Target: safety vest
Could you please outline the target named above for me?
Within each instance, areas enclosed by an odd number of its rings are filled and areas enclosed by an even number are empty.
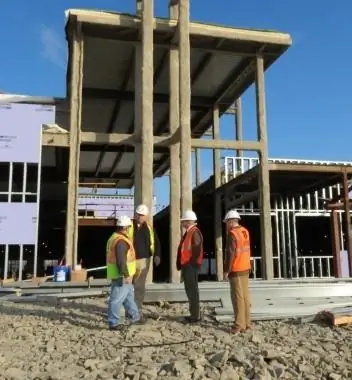
[[[188,264],[191,261],[192,257],[192,237],[194,232],[197,231],[201,234],[201,233],[197,226],[192,226],[192,227],[188,229],[181,241],[179,246],[178,253],[180,255],[179,260],[181,267]],[[203,251],[203,242],[202,240],[201,252],[197,259],[197,264],[201,266],[202,265],[204,252]],[[203,236],[202,239],[203,241]]]
[[[112,280],[117,279],[123,277],[123,273],[120,273],[116,265],[116,256],[115,249],[118,242],[122,240],[127,243],[129,247],[126,258],[127,262],[127,266],[130,276],[134,276],[136,272],[136,258],[135,251],[133,245],[129,239],[125,235],[114,232],[109,239],[107,243],[106,249],[107,263],[107,279]]]
[[[236,255],[231,265],[231,272],[241,272],[246,271],[251,269],[251,263],[250,259],[251,255],[250,242],[250,238],[248,230],[242,226],[238,226],[230,230],[230,234],[234,237],[235,243],[234,241]]]
[[[153,256],[155,252],[155,237],[153,228],[147,223],[146,222],[149,231],[150,239],[150,251]],[[133,241],[134,233],[134,223],[129,230],[128,235],[128,236],[132,242]]]

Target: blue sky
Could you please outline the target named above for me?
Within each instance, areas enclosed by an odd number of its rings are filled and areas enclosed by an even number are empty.
[[[218,23],[234,26],[273,29],[290,33],[294,43],[284,57],[271,67],[266,76],[269,149],[269,157],[346,161],[351,160],[352,122],[352,97],[349,90],[352,86],[352,75],[351,71],[352,53],[350,38],[352,31],[350,16],[352,12],[352,1],[340,0],[335,2],[312,0],[249,0],[245,1],[221,0],[213,1],[191,0],[191,17],[195,20]],[[64,36],[64,10],[70,8],[90,8],[114,10],[124,12],[134,12],[136,0],[65,0],[55,1],[33,0],[0,0],[0,41],[3,53],[0,63],[0,91],[47,96],[65,96],[65,66],[66,44]],[[256,125],[254,106],[254,93],[251,88],[243,98],[243,119],[246,139],[254,138]],[[168,204],[168,190],[167,179],[156,180],[156,193],[160,204]],[[212,172],[211,151],[203,151],[202,156],[202,175],[204,180]],[[223,138],[233,137],[233,122],[230,117],[224,117],[221,124]],[[167,0],[155,0],[155,14],[164,17],[167,13]]]

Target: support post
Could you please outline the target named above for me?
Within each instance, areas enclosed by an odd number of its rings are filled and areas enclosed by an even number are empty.
[[[170,146],[170,174],[169,178],[170,184],[170,237],[169,268],[170,282],[173,283],[180,282],[180,275],[176,268],[177,252],[179,242],[181,238],[180,215],[180,199],[181,195],[180,188],[180,145],[178,141]],[[179,53],[177,48],[171,48],[169,56],[170,89],[169,94],[169,122],[170,134],[177,133],[179,126],[180,119],[179,110]],[[170,2],[169,9],[169,15],[170,19],[178,20],[178,5],[173,2]]]
[[[151,213],[153,208],[153,76],[154,72],[153,59],[153,23],[154,19],[153,14],[154,4],[153,0],[145,0],[142,2],[141,19],[141,46],[136,46],[136,57],[135,62],[136,66],[135,79],[135,128],[134,133],[138,139],[138,143],[135,147],[135,203],[138,204],[142,203],[147,205]],[[151,265],[147,280],[148,283],[152,282],[153,274],[153,265]],[[152,215],[149,222],[153,223]]]
[[[143,1],[144,0],[136,0],[136,15],[139,17],[141,17],[143,4],[142,5]]]
[[[200,150],[201,149],[197,148],[195,150],[195,166],[196,176],[195,180],[196,186],[199,186],[201,182],[201,167],[200,160],[201,162]]]
[[[350,205],[348,180],[348,176],[346,171],[344,171],[343,176],[343,184],[344,198],[345,220],[345,230],[346,242],[348,255],[349,269],[350,275],[352,278],[352,241],[351,226]]]
[[[179,60],[182,64],[179,65],[180,97],[180,134],[181,138],[180,145],[181,175],[180,181],[181,183],[181,208],[182,212],[188,209],[192,209],[192,188],[191,143],[191,116],[190,109],[191,89],[190,66],[190,49],[189,26],[189,0],[178,0],[179,12],[178,35]]]
[[[272,280],[274,277],[273,254],[272,243],[272,235],[270,193],[269,172],[267,146],[267,135],[265,95],[264,72],[264,63],[262,55],[256,58],[256,101],[257,117],[258,137],[261,147],[259,154],[259,179],[260,201],[261,248],[262,266],[262,275],[265,280]]]
[[[340,238],[340,234],[339,232],[341,227],[337,212],[334,208],[331,212],[331,216],[330,220],[331,226],[332,248],[334,269],[334,275],[337,279],[342,277],[341,266],[341,257],[340,253],[341,249]]]
[[[70,45],[71,43],[71,78],[69,86],[70,122],[70,134],[69,157],[68,180],[68,194],[67,199],[66,222],[65,251],[65,264],[74,267],[77,263],[78,237],[78,198],[79,176],[80,152],[81,119],[82,103],[83,66],[84,48],[84,42],[79,23],[71,32]]]
[[[215,248],[216,268],[217,278],[218,282],[223,280],[223,256],[222,227],[221,198],[219,193],[217,190],[221,185],[221,174],[220,157],[220,153],[221,153],[219,149],[213,149],[214,186],[214,201],[215,205],[214,210],[214,226]],[[220,139],[220,129],[219,108],[217,104],[213,108],[213,139]]]
[[[235,137],[236,141],[242,141],[243,139],[243,132],[242,113],[242,103],[241,98],[238,98],[235,103],[236,108],[235,119],[236,130],[235,131]],[[236,156],[239,157],[243,157],[243,151],[239,150],[236,151]]]

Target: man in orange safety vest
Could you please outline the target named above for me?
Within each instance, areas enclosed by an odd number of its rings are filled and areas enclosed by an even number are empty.
[[[224,221],[226,223],[227,233],[225,268],[225,278],[228,278],[230,284],[231,296],[235,317],[235,321],[232,332],[236,334],[244,331],[250,328],[250,309],[249,286],[249,276],[251,268],[251,257],[250,238],[249,231],[244,227],[239,224],[241,218],[239,214],[236,210],[229,210],[226,215]]]

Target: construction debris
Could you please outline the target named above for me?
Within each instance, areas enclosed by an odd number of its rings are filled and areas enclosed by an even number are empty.
[[[348,325],[352,325],[352,306],[348,306],[346,307],[334,308],[334,309],[322,311],[322,314],[326,319],[332,326]]]

